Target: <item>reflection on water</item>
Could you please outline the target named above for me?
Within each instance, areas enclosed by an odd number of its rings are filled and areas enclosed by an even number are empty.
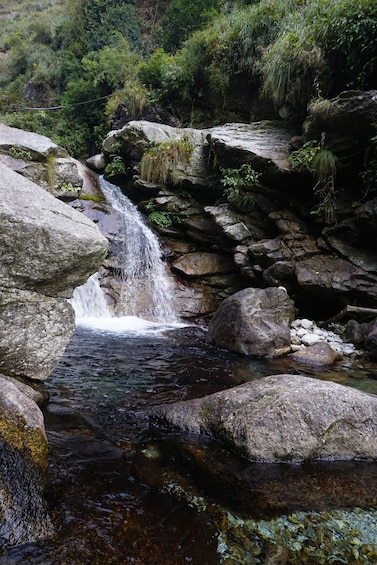
[[[148,409],[162,403],[202,396],[218,390],[271,374],[302,371],[288,360],[254,361],[205,345],[203,329],[191,327],[150,331],[108,332],[79,326],[63,359],[47,383],[52,398],[45,414],[50,450],[48,502],[57,533],[51,540],[12,549],[0,561],[0,565],[25,564],[119,565],[128,563],[144,565],[218,564],[223,562],[218,552],[220,523],[218,508],[224,508],[245,518],[260,520],[298,511],[320,511],[336,508],[377,507],[377,465],[364,463],[314,463],[301,466],[250,464],[209,439],[163,431],[149,426]],[[324,374],[311,372],[310,376],[332,380],[377,394],[377,374],[373,365],[359,366],[348,361]],[[207,500],[200,510],[188,501]]]

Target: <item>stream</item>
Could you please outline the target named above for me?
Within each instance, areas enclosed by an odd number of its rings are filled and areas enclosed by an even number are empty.
[[[159,404],[199,396],[287,369],[281,362],[251,360],[205,345],[203,328],[193,327],[175,328],[140,324],[136,330],[108,331],[79,325],[62,361],[46,384],[52,398],[45,412],[50,452],[47,497],[56,532],[52,539],[11,549],[0,561],[2,565],[109,564],[178,565],[190,562],[195,565],[227,563],[221,554],[223,525],[219,518],[229,512],[240,519],[267,520],[301,511],[322,512],[336,509],[377,508],[377,465],[373,463],[314,463],[303,465],[272,465],[249,463],[209,439],[175,433],[150,426],[147,410]],[[335,380],[377,394],[377,379],[372,367],[349,366],[345,364],[327,373],[310,375]],[[271,563],[249,557],[245,554],[228,563]],[[376,532],[377,516],[373,515],[373,527]],[[377,563],[354,560],[347,563]],[[330,559],[324,563],[341,563]]]
[[[142,264],[153,273],[148,280],[139,272],[127,272],[124,277],[127,301],[134,305],[134,299],[128,295],[130,283],[159,292],[163,289],[164,295],[142,300],[149,310],[147,315],[125,309],[119,317],[112,316],[103,298],[98,277],[94,276],[75,294],[76,330],[64,356],[45,384],[51,399],[44,412],[50,452],[46,497],[55,532],[51,539],[11,548],[0,558],[0,565],[237,565],[284,565],[377,564],[377,464],[368,462],[314,462],[301,465],[250,463],[210,438],[163,429],[148,416],[151,409],[164,403],[194,398],[269,375],[298,371],[287,358],[254,360],[206,344],[204,327],[181,324],[170,307],[169,285],[159,281],[164,269],[143,254]],[[333,368],[326,371],[305,369],[305,374],[377,394],[377,365],[346,357]],[[122,249],[122,261],[128,265],[130,256],[141,256],[139,251]],[[141,246],[158,254],[158,246],[144,242],[147,234],[142,236]],[[110,202],[114,197],[114,186],[105,186]],[[115,204],[123,209],[123,201],[116,197]],[[125,242],[133,238],[128,230]],[[133,216],[133,226],[140,221]]]

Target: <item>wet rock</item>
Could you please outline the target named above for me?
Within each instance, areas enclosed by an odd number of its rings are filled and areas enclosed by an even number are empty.
[[[0,377],[0,384],[2,392],[0,400],[0,493],[0,548],[4,545],[17,545],[23,543],[32,542],[52,534],[52,525],[43,500],[43,479],[48,460],[47,440],[44,429],[43,415],[36,403],[23,393],[10,381]]]
[[[315,366],[331,366],[337,361],[341,359],[341,355],[330,347],[328,343],[320,341],[321,339],[318,335],[318,340],[316,343],[296,352],[291,355],[291,359],[300,363]]]
[[[295,310],[293,302],[289,297],[284,289],[272,288],[258,289],[248,288],[240,291],[223,301],[210,322],[207,335],[207,341],[221,347],[247,355],[259,357],[267,357],[280,355],[290,351],[291,343],[289,326],[294,317]]]
[[[297,375],[273,375],[201,398],[162,406],[154,415],[174,426],[188,432],[208,434],[253,461],[271,462],[321,460],[377,459],[377,449],[375,438],[377,427],[377,397],[345,386]]]

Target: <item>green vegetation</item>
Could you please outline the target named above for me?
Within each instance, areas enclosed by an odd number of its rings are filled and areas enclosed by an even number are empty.
[[[222,178],[220,180],[220,184],[222,185],[225,197],[239,196],[241,189],[257,185],[261,174],[253,169],[250,165],[245,163],[240,168],[236,169],[229,168],[227,169],[221,169]]]
[[[336,197],[335,178],[340,165],[339,161],[335,154],[324,146],[323,142],[319,142],[315,140],[310,140],[303,145],[303,147],[293,152],[290,156],[290,161],[292,169],[300,172],[307,171],[313,175],[313,191],[318,201],[318,205],[311,213],[314,215],[324,216],[325,222],[329,224],[335,220],[335,201]]]
[[[178,139],[171,141],[167,141],[154,145],[144,153],[141,162],[141,169],[140,174],[143,179],[156,184],[165,184],[169,182],[175,184],[179,184],[179,172],[177,168],[179,164],[186,165],[190,162],[194,148],[194,145],[190,136],[188,133],[183,133]]]
[[[0,10],[0,120],[11,125],[47,135],[79,158],[97,150],[108,129],[111,116],[120,100],[137,116],[145,106],[156,104],[167,107],[177,114],[185,106],[187,116],[198,105],[226,110],[236,92],[255,93],[278,107],[288,104],[298,116],[305,114],[308,102],[330,97],[347,88],[364,89],[377,88],[377,5],[375,0],[261,0],[252,2],[241,0],[165,0],[153,10],[153,24],[144,22],[147,6],[133,0],[43,0],[39,1],[3,0]],[[36,111],[29,108],[48,108]]]

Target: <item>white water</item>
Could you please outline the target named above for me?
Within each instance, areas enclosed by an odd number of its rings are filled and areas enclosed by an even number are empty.
[[[159,330],[167,325],[181,325],[174,307],[172,287],[165,265],[161,258],[161,252],[158,238],[144,222],[143,218],[135,205],[114,185],[101,178],[101,188],[112,208],[121,215],[122,225],[116,237],[121,239],[121,244],[117,246],[117,262],[120,266],[121,290],[117,310],[122,314],[116,317],[111,314],[99,281],[98,273],[92,275],[84,285],[75,289],[73,298],[71,302],[75,310],[77,324],[89,326],[107,331],[126,331],[147,332]]]

